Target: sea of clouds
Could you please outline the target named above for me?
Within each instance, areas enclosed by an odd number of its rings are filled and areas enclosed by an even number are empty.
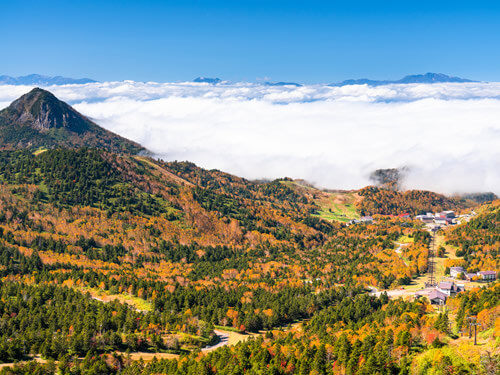
[[[389,85],[374,87],[359,85],[335,87],[325,85],[283,86],[248,83],[227,83],[215,85],[189,82],[163,83],[123,81],[46,87],[50,91],[105,128],[140,143],[164,160],[189,160],[205,168],[215,168],[251,179],[288,177],[305,179],[321,187],[337,189],[359,188],[370,184],[368,176],[374,169],[408,166],[411,170],[405,182],[407,188],[422,188],[450,194],[454,193],[492,191],[500,196],[500,83],[458,83]],[[32,88],[25,86],[0,86],[0,109]]]

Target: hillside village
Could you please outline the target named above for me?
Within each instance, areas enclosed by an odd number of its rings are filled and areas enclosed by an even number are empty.
[[[456,266],[445,269],[443,274],[436,275],[435,266],[430,266],[426,276],[431,281],[426,282],[424,288],[417,290],[404,290],[406,289],[388,291],[387,294],[393,297],[399,297],[403,295],[408,295],[417,298],[423,297],[428,299],[432,304],[440,306],[445,305],[448,298],[471,288],[477,287],[479,283],[488,283],[496,281],[497,277],[497,270],[480,270],[476,272],[468,272],[463,266]],[[406,213],[397,215],[398,218],[415,220],[425,223],[425,227],[434,237],[439,230],[445,231],[449,229],[453,226],[468,222],[477,215],[473,210],[469,213],[456,215],[452,209],[435,213],[429,212],[425,214],[417,215],[411,218],[410,214]],[[370,216],[366,217],[362,217],[358,220],[353,220],[348,224],[369,223],[373,223],[373,218]],[[434,241],[432,241],[430,247],[434,246]],[[375,294],[379,295],[382,293],[377,291]],[[430,250],[435,253],[435,248]],[[431,258],[428,262],[434,262]]]

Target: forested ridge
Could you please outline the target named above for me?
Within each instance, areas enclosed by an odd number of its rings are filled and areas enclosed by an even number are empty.
[[[418,190],[400,191],[392,189],[387,189],[371,186],[360,190],[359,193],[364,199],[359,202],[358,207],[359,211],[364,215],[369,214],[398,215],[407,213],[413,215],[424,214],[427,212],[440,212],[444,210],[458,210],[466,207],[471,204],[463,198],[450,198],[443,195],[429,191]]]
[[[465,267],[469,272],[476,272],[484,270],[498,270],[500,266],[500,201],[498,200],[484,205],[478,210],[478,215],[466,224],[454,228],[446,233],[447,243],[457,248],[456,255],[463,257],[463,263],[457,264]],[[450,266],[455,265],[450,262]]]
[[[434,314],[429,313],[432,309],[425,300],[409,301],[389,300],[385,294],[378,298],[366,295],[345,296],[317,314],[297,330],[270,330],[265,335],[252,338],[233,347],[224,347],[202,356],[197,353],[188,354],[180,360],[154,360],[148,363],[140,362],[130,362],[126,355],[106,355],[95,353],[80,360],[70,355],[63,356],[58,363],[50,362],[44,365],[23,364],[6,372],[13,374],[24,374],[36,369],[37,373],[50,374],[57,370],[73,374],[89,373],[94,374],[247,374],[427,374],[431,373],[442,374],[456,373],[463,374],[496,374],[498,369],[498,356],[487,351],[481,354],[468,342],[456,337],[457,326],[450,329],[448,322],[450,313],[461,315],[469,309],[481,309],[480,305],[493,296],[498,297],[498,286],[472,291],[452,299],[449,312]],[[486,314],[478,314],[478,318],[490,332],[496,328],[490,312]]]
[[[359,204],[364,213],[376,213],[374,222],[348,225],[311,216],[318,210],[313,191],[294,188],[288,179],[265,182],[250,181],[215,170],[207,171],[191,163],[164,161],[91,149],[54,149],[34,154],[29,151],[0,151],[0,362],[27,360],[39,355],[50,361],[46,364],[30,363],[2,370],[6,373],[127,374],[149,373],[196,374],[340,374],[411,373],[413,367],[423,368],[427,351],[452,349],[456,330],[464,325],[461,315],[493,310],[498,304],[494,288],[449,301],[456,323],[452,332],[444,328],[447,316],[437,314],[427,301],[405,301],[367,295],[367,286],[393,290],[426,272],[430,235],[419,222],[388,215],[401,212],[419,212],[429,201],[434,208],[462,207],[461,203],[425,192],[413,194],[407,202],[405,196],[370,190]],[[498,234],[498,201],[483,206],[476,218],[450,232],[447,241],[461,250],[471,269],[487,264],[497,268]],[[267,331],[252,340],[200,355],[199,349],[216,340],[213,330],[219,327],[245,333]],[[182,354],[184,359],[156,361],[146,364],[129,360],[126,353],[139,351]],[[482,373],[481,356],[470,365],[448,353],[452,366],[463,373]],[[434,365],[439,371],[446,368],[448,358]],[[300,327],[284,328],[302,320]],[[498,340],[496,333],[490,333],[491,340]],[[494,327],[496,319],[485,324]],[[371,206],[375,200],[382,206]]]

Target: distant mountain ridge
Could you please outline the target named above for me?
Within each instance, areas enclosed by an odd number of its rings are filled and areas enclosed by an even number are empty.
[[[479,82],[472,80],[448,75],[440,73],[429,73],[423,74],[408,75],[398,80],[374,80],[366,78],[356,79],[350,79],[335,83],[329,84],[329,86],[337,87],[351,85],[359,85],[378,86],[390,84],[432,83],[440,83],[453,82],[457,83],[474,82]],[[74,84],[83,84],[99,82],[88,78],[80,78],[78,79],[60,76],[47,76],[36,74],[15,77],[6,75],[0,75],[0,85],[29,85],[44,86]],[[199,83],[206,83],[215,85],[228,82],[216,77],[217,78],[203,77],[201,76],[194,79],[192,82]],[[289,86],[302,87],[302,84],[294,82],[273,82],[267,81],[261,84],[268,86]]]
[[[435,73],[429,72],[424,74],[418,74],[408,75],[398,80],[374,80],[366,78],[356,79],[350,79],[335,83],[330,84],[327,86],[338,87],[352,85],[358,85],[379,86],[391,84],[404,84],[421,83],[425,84],[440,83],[456,83],[479,82],[472,80],[455,76],[451,76],[441,73]],[[302,87],[302,84],[295,82],[288,82],[282,81],[276,82],[266,81],[259,84],[266,86],[285,87],[287,86]],[[229,83],[228,81],[224,81],[219,78],[198,77],[192,81],[198,83],[207,83],[212,84]]]
[[[47,76],[36,74],[30,74],[30,75],[14,77],[6,75],[0,75],[0,84],[13,85],[28,85],[49,86],[54,85],[77,84],[83,84],[96,82],[97,81],[88,78],[84,78],[78,79],[59,76]]]
[[[217,84],[222,82],[222,80],[218,78],[199,77],[198,77],[194,79],[193,82],[198,83],[202,83]]]
[[[365,78],[359,79],[351,79],[342,81],[342,82],[330,84],[330,86],[364,85],[373,86],[378,86],[390,84],[400,84],[423,83],[444,83],[448,82],[453,83],[476,82],[476,81],[458,77],[450,76],[440,73],[429,73],[424,74],[408,75],[398,80],[373,80]]]
[[[228,83],[228,81],[224,81],[219,78],[202,77],[198,77],[193,80],[194,83],[206,83],[215,85],[223,83]],[[261,84],[268,86],[275,86],[279,87],[288,86],[302,87],[303,85],[298,83],[292,82],[273,82],[267,81]]]
[[[298,83],[292,82],[265,82],[264,85],[269,86],[289,86],[302,87],[303,85]]]
[[[0,112],[0,149],[13,149],[26,148],[30,149],[45,148],[73,148],[86,147],[101,148],[114,152],[122,152],[135,154],[146,151],[142,146],[115,134],[99,126],[75,110],[70,106],[57,98],[51,93],[38,87],[14,101],[11,105]]]

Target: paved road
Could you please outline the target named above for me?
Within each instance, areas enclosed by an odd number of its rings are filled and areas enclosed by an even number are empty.
[[[229,344],[229,334],[223,331],[219,330],[214,330],[214,333],[218,336],[219,340],[217,344],[211,345],[206,346],[208,347],[202,348],[202,352],[207,352],[212,351],[218,348]]]

